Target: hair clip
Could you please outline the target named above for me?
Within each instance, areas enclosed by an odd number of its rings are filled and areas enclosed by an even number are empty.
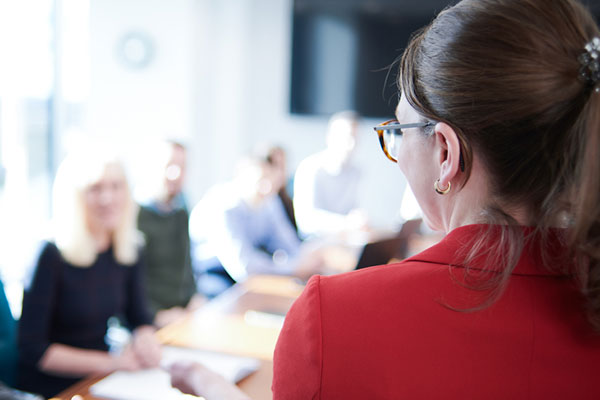
[[[581,65],[579,72],[579,78],[589,86],[594,88],[594,92],[600,92],[600,87],[595,87],[600,79],[600,37],[595,37],[587,43],[584,48],[586,50],[577,58]]]

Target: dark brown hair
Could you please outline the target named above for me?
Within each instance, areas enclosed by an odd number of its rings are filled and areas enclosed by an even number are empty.
[[[526,208],[528,217],[527,224],[536,227],[535,234],[542,237],[561,219],[569,226],[570,246],[578,278],[588,302],[590,321],[600,330],[600,93],[579,77],[581,65],[578,60],[587,42],[599,34],[598,28],[588,11],[576,0],[463,0],[455,6],[442,11],[428,27],[415,34],[403,55],[400,68],[400,88],[412,107],[426,119],[445,122],[454,128],[459,138],[465,165],[463,184],[469,179],[474,152],[482,159],[490,179],[489,185],[492,200],[481,219],[504,226],[500,241],[479,240],[467,257],[467,262],[482,248],[492,246],[491,258],[504,265],[503,273],[495,279],[495,294],[499,296],[519,258],[525,237],[510,213],[513,207]]]

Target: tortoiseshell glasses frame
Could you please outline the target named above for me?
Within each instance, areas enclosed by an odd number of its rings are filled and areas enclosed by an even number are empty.
[[[376,126],[374,128],[378,135],[381,148],[389,160],[396,163],[397,160],[391,149],[395,146],[397,137],[402,137],[403,134],[402,129],[417,128],[423,128],[435,125],[435,122],[425,122],[401,124],[395,119],[391,119]]]

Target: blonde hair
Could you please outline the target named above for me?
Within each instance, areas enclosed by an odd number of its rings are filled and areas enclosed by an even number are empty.
[[[112,242],[114,257],[121,264],[130,265],[136,262],[138,257],[138,248],[141,242],[139,233],[136,228],[137,206],[134,202],[131,193],[125,174],[124,167],[116,155],[96,148],[96,149],[82,149],[68,156],[61,164],[58,169],[53,186],[53,209],[54,237],[56,245],[64,259],[75,266],[82,267],[90,267],[95,261],[98,254],[96,243],[87,225],[86,210],[84,199],[84,191],[96,181],[102,177],[108,167],[116,167],[122,175],[125,182],[126,200],[122,218],[112,237]]]

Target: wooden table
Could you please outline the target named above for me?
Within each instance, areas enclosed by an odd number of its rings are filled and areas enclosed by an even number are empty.
[[[164,344],[187,347],[253,357],[262,360],[260,369],[237,384],[254,400],[271,399],[272,363],[273,352],[281,327],[282,317],[289,309],[293,302],[301,293],[303,286],[291,278],[276,276],[255,276],[240,284],[236,285],[189,316],[158,331],[159,340]],[[103,377],[98,376],[88,378],[59,394],[55,399],[64,400],[97,400],[89,392],[89,387]]]

